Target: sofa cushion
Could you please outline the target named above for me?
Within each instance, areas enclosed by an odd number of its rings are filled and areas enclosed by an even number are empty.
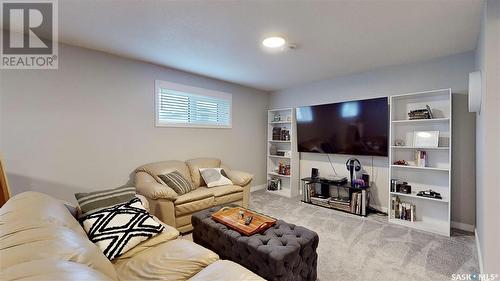
[[[47,223],[42,220],[37,220],[25,219],[20,217],[17,221],[3,224],[0,239],[0,255],[2,258],[0,264],[0,271],[2,272],[8,268],[15,265],[32,261],[50,259],[54,260],[69,261],[79,263],[96,270],[102,273],[112,279],[116,279],[116,274],[111,263],[95,245],[86,238],[66,227]]]
[[[205,267],[219,259],[218,255],[211,251],[190,241],[181,239],[176,239],[142,252],[126,260],[120,260],[115,263],[115,268],[118,274],[119,280],[157,280],[161,277],[161,280],[185,280],[193,276],[199,272]]]
[[[174,160],[169,161],[165,161],[152,163],[144,165],[136,169],[136,172],[145,172],[149,174],[159,183],[164,184],[164,182],[157,175],[167,174],[174,171],[177,171],[185,178],[192,181],[190,171],[188,167],[185,162]]]
[[[158,176],[162,181],[163,183],[167,185],[175,191],[178,195],[182,195],[191,191],[194,190],[194,187],[190,180],[189,180],[185,178],[177,171],[173,171],[173,172],[167,174],[159,175]]]
[[[43,259],[41,260],[35,260],[17,264],[2,270],[0,280],[6,281],[21,280],[65,280],[86,281],[90,280],[101,281],[109,281],[114,280],[99,272],[83,264],[67,261],[51,259]]]
[[[115,262],[120,259],[126,259],[130,258],[138,253],[149,249],[157,246],[165,242],[170,241],[176,239],[179,235],[179,231],[173,227],[165,224],[161,224],[165,227],[161,233],[142,242],[128,251],[122,255],[112,261]],[[155,216],[155,220],[159,221],[158,220]]]
[[[204,187],[199,187],[196,191],[200,190],[200,191],[209,193],[216,197],[220,197],[226,195],[236,193],[242,193],[244,189],[240,186],[232,185],[227,185],[225,186],[219,186],[210,188]]]
[[[197,158],[195,159],[187,160],[186,163],[189,168],[190,174],[191,174],[191,178],[195,187],[196,188],[200,186],[206,186],[206,184],[201,176],[199,169],[202,168],[219,168],[221,164],[221,160],[216,158]]]
[[[206,184],[208,188],[219,186],[229,185],[233,185],[232,181],[228,178],[225,176],[227,176],[224,171],[220,168],[200,168],[200,172],[202,177]]]
[[[207,267],[188,280],[193,281],[204,281],[208,280],[229,281],[237,280],[246,281],[264,281],[264,279],[250,271],[238,264],[231,261],[225,260],[218,260]]]
[[[163,226],[154,219],[144,208],[141,203],[139,198],[134,198],[129,202],[112,207],[103,209],[86,216],[81,219],[83,226],[88,235],[89,239],[97,245],[110,260],[116,258],[142,242],[162,232]]]
[[[214,196],[212,192],[211,192],[206,188],[198,188],[190,192],[177,197],[177,198],[174,202],[175,205],[180,205],[186,203],[200,200]]]
[[[237,201],[243,199],[243,188],[239,186],[231,185],[221,186],[209,188],[203,186],[198,188],[195,190],[178,197],[174,203],[175,204],[176,216],[179,216],[192,213],[201,210],[217,205]]]
[[[124,186],[126,187],[121,187],[90,192],[84,193],[77,193],[74,195],[77,201],[80,211],[79,216],[81,217],[85,215],[90,214],[101,209],[107,208],[116,205],[128,202],[129,201],[136,197],[136,191],[135,187],[128,187]]]
[[[18,194],[11,198],[4,204],[0,210],[0,225],[4,225],[21,220],[29,220],[37,222],[42,222],[50,225],[67,227],[86,239],[87,237],[85,232],[78,222],[68,210],[64,204],[52,197],[42,193],[29,191]]]
[[[214,204],[214,195],[209,195],[211,196],[203,199],[202,199],[184,203],[179,205],[175,205],[175,213],[176,217],[184,215],[193,213],[213,206]]]
[[[243,199],[243,192],[239,192],[237,193],[233,193],[217,197],[214,198],[214,206],[217,206],[232,203],[238,203],[235,201],[237,201],[241,202],[238,204],[241,204]]]

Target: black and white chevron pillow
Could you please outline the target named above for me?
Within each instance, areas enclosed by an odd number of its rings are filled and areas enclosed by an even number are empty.
[[[80,221],[90,240],[97,245],[110,260],[120,256],[140,243],[162,232],[164,227],[154,219],[143,207],[139,198],[135,198],[126,203],[103,209],[81,218]]]

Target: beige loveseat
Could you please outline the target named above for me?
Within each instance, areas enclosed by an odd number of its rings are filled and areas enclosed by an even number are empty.
[[[234,262],[219,259],[217,254],[188,240],[178,239],[179,231],[166,225],[162,233],[143,242],[111,262],[105,256],[99,248],[88,239],[86,233],[64,204],[45,194],[34,192],[25,192],[12,197],[0,210],[0,281],[19,280],[80,280],[84,281],[119,280],[265,280]]]
[[[247,208],[250,194],[250,186],[253,176],[244,172],[233,170],[222,164],[220,159],[212,158],[199,158],[189,160],[185,162],[179,161],[167,161],[148,164],[142,166],[136,169],[135,174],[135,185],[139,194],[143,195],[148,199],[150,207],[152,213],[165,223],[174,227],[181,232],[184,233],[192,230],[191,219],[192,214],[201,210],[214,206],[231,203],[239,205]],[[177,171],[193,183],[195,190],[185,194],[179,195],[171,188],[165,184],[161,180],[158,175],[166,174],[175,171]],[[233,183],[233,185],[222,186],[207,188],[205,183],[199,172],[199,168],[222,168]]]

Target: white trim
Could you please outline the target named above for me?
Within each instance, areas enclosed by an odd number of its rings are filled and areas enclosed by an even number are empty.
[[[391,96],[396,98],[401,97],[408,97],[410,96],[430,94],[437,92],[441,92],[450,91],[451,93],[451,88],[441,88],[443,89],[438,89],[425,91],[408,93],[403,94],[399,94],[391,95]]]
[[[266,189],[266,184],[260,184],[262,185],[252,186],[251,185],[250,192],[255,192],[261,190]]]
[[[280,108],[276,109],[268,110],[270,112],[275,112],[284,111],[293,110],[293,108]]]
[[[222,125],[218,126],[210,125],[192,124],[176,123],[170,123],[168,124],[155,122],[155,126],[158,127],[164,127],[183,128],[191,128],[210,129],[231,129],[232,127],[232,125]]]
[[[478,259],[480,271],[480,274],[483,274],[483,263],[481,250],[479,238],[477,231],[477,227],[474,231],[476,243]]]
[[[473,225],[468,224],[454,221],[451,221],[451,227],[457,229],[469,232],[474,232],[475,230],[475,226]]]
[[[181,84],[160,80],[155,80],[155,88],[163,88],[171,90],[183,92],[195,95],[204,96],[208,96],[215,97],[231,101],[232,99],[232,95],[228,93],[217,91]]]
[[[162,80],[155,80],[154,87],[154,99],[155,121],[155,127],[166,127],[189,128],[204,128],[211,129],[209,128],[224,129],[228,129],[232,128],[232,94],[223,92],[217,91],[181,84],[171,82]],[[159,89],[162,88],[176,91],[188,93],[192,95],[205,96],[215,97],[229,101],[230,106],[229,111],[229,125],[208,125],[196,124],[174,123],[161,123],[159,120],[158,111]]]

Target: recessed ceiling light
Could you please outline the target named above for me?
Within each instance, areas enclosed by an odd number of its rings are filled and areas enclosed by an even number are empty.
[[[265,38],[262,42],[263,46],[267,47],[268,48],[273,48],[273,49],[282,47],[286,44],[286,40],[284,38],[280,37],[267,37],[269,38]]]

